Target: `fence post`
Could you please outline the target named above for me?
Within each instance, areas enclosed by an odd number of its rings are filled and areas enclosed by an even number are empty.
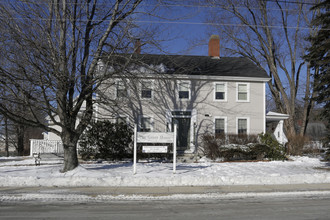
[[[31,139],[30,140],[30,157],[34,156],[33,155],[33,141],[35,140]]]

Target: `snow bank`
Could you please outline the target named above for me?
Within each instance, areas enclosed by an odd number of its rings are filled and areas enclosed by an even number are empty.
[[[42,161],[41,166],[34,166],[34,159],[28,158],[24,158],[20,161],[0,160],[0,186],[4,187],[15,186],[23,187],[28,186],[205,186],[228,185],[261,185],[284,184],[323,183],[330,183],[330,173],[329,169],[315,169],[318,168],[328,168],[330,166],[316,158],[300,157],[296,157],[291,161],[253,162],[215,163],[205,160],[199,163],[178,163],[176,175],[172,173],[172,163],[137,163],[137,174],[133,175],[132,163],[114,163],[82,164],[74,170],[66,173],[60,173],[59,171],[62,167],[61,161]]]

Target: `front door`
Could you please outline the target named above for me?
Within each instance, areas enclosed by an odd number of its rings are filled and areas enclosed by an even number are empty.
[[[190,148],[189,144],[190,142],[190,136],[191,118],[189,117],[173,117],[172,120],[172,126],[173,128],[175,121],[177,124],[177,149],[178,151],[182,151],[186,150]]]

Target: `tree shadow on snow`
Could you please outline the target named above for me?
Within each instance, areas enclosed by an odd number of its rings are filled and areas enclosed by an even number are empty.
[[[88,167],[84,166],[85,169],[88,170],[97,170],[110,169],[123,168],[128,167],[132,167],[133,165],[133,163],[122,163],[118,164],[107,164],[96,167]]]

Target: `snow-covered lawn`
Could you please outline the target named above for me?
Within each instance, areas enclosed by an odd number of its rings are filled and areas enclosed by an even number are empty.
[[[202,160],[198,163],[178,163],[176,175],[172,173],[173,163],[137,163],[137,174],[133,175],[132,163],[102,163],[82,164],[74,170],[66,173],[59,173],[63,161],[59,160],[42,160],[41,166],[34,166],[34,158],[18,158],[20,161],[13,161],[13,157],[8,159],[0,156],[0,186],[4,187],[11,186],[203,186],[226,185],[251,185],[291,184],[314,183],[330,183],[330,165],[316,158],[300,157],[293,157],[293,161],[251,162],[219,163]]]

